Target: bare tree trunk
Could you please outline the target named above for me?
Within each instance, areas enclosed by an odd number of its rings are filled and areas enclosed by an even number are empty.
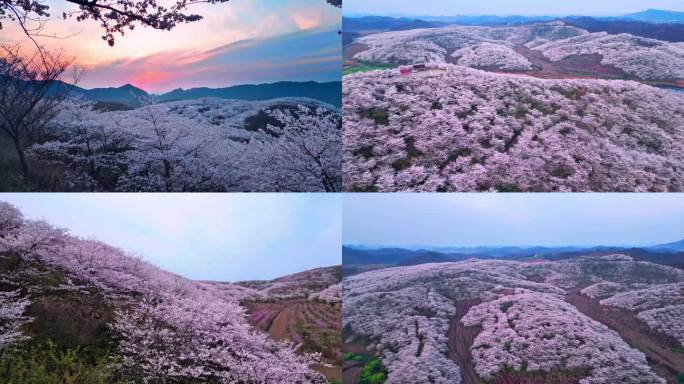
[[[24,150],[18,137],[12,137],[12,140],[19,159],[22,173],[23,174],[24,178],[28,178],[29,174],[29,168],[25,155]]]

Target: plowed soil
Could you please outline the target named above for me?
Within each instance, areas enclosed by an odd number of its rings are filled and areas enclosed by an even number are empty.
[[[333,367],[327,367],[320,365],[312,367],[330,379],[341,380],[340,352],[341,334],[341,305],[299,299],[295,300],[281,300],[266,302],[256,302],[242,303],[247,309],[249,322],[259,329],[268,333],[274,340],[290,340],[301,345],[301,352],[322,352],[325,362]]]

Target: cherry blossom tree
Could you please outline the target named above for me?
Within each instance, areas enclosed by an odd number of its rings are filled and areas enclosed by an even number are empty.
[[[536,42],[529,46],[534,50],[539,51],[552,61],[560,61],[570,56],[577,55],[600,55],[602,64],[612,65],[638,78],[645,80],[671,80],[684,79],[684,43],[672,43],[626,34],[610,35],[606,32],[599,32],[557,41]]]
[[[133,138],[121,131],[117,125],[97,123],[98,112],[94,109],[94,103],[76,98],[70,98],[61,105],[60,114],[52,122],[51,134],[57,139],[32,146],[29,152],[29,158],[37,164],[48,167],[56,167],[63,170],[68,189],[75,190],[100,191],[112,190],[116,185],[120,176],[126,171],[127,153],[132,150],[132,144]]]
[[[312,110],[301,104],[297,115],[287,110],[269,111],[268,113],[283,124],[282,128],[271,125],[267,127],[278,139],[261,142],[252,149],[267,189],[273,188],[278,191],[298,191],[304,189],[331,192],[341,191],[341,164],[340,121],[337,115],[323,108]]]
[[[530,70],[534,69],[527,58],[514,50],[514,48],[526,48],[539,52],[547,59],[557,62],[573,56],[599,55],[601,64],[615,67],[636,78],[654,81],[672,81],[684,78],[684,45],[626,34],[611,35],[606,32],[591,33],[579,28],[556,21],[552,22],[514,26],[491,27],[454,25],[445,27],[386,32],[366,35],[355,41],[369,48],[353,55],[355,59],[369,62],[393,64],[411,64],[419,62],[452,62],[471,67],[511,71]]]
[[[402,31],[395,31],[364,35],[355,41],[369,48],[353,55],[355,59],[369,62],[395,64],[411,64],[425,62],[448,62],[452,56],[457,58],[466,55],[461,64],[480,66],[486,62],[486,66],[510,69],[527,69],[529,63],[525,58],[513,51],[514,47],[536,40],[553,41],[589,34],[587,30],[565,25],[561,22],[550,22],[517,26],[492,27],[451,25],[439,28],[426,28]],[[472,50],[486,57],[476,58]]]
[[[19,290],[16,291],[0,292],[0,356],[2,356],[3,352],[18,342],[27,338],[21,332],[20,327],[32,319],[24,315],[25,309],[30,304],[30,300],[22,296]]]
[[[555,296],[529,292],[501,298],[473,307],[461,321],[468,326],[482,326],[482,330],[477,336],[471,349],[478,374],[486,380],[507,367],[517,371],[523,368],[529,371],[549,371],[553,369],[568,370],[590,368],[590,376],[581,382],[598,383],[614,380],[629,383],[667,383],[651,370],[643,353],[631,348],[617,334],[606,326],[583,315],[574,307]]]
[[[103,112],[95,110],[93,104],[76,99],[65,102],[50,128],[51,139],[32,146],[28,154],[33,163],[63,171],[66,184],[62,189],[73,191],[338,191],[341,187],[341,117],[338,109],[310,99],[282,99],[260,102],[212,99],[204,99],[160,104],[146,103],[143,107],[130,111]]]

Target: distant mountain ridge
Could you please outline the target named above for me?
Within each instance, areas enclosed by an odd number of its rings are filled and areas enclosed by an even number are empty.
[[[341,106],[341,98],[342,86],[340,81],[328,82],[321,83],[312,81],[302,82],[283,81],[281,82],[253,85],[240,85],[222,88],[192,88],[187,90],[177,89],[158,96],[159,101],[185,100],[209,97],[246,100],[250,101],[263,100],[285,97],[303,97],[315,99],[321,101],[337,106]]]
[[[603,19],[588,17],[569,17],[562,20],[571,25],[593,32],[606,32],[613,35],[617,34],[626,33],[636,36],[638,36],[671,42],[684,42],[684,23],[654,23],[632,19]]]
[[[382,16],[367,16],[357,18],[343,17],[343,30],[347,31],[360,30],[370,30],[377,29],[398,31],[399,30],[404,30],[420,28],[430,28],[440,26],[439,23],[434,23],[416,18],[405,18],[403,17],[397,18]]]
[[[649,248],[651,249],[659,250],[680,251],[684,251],[684,239],[678,241],[664,244],[657,245],[652,247]]]
[[[615,16],[567,15],[539,15],[535,16],[517,15],[463,15],[441,16],[419,15],[375,16],[366,15],[360,16],[344,16],[343,21],[343,29],[373,29],[379,27],[383,29],[390,29],[407,23],[416,21],[440,26],[449,24],[472,25],[506,25],[548,21],[587,17],[603,21],[618,20],[629,20],[660,24],[661,23],[684,23],[684,12],[653,9],[649,9],[641,12]]]
[[[381,254],[392,253],[395,259],[398,250],[403,257],[410,253],[410,256],[415,256],[414,252],[422,253],[429,252],[435,252],[443,254],[478,254],[501,255],[513,256],[523,254],[558,252],[564,252],[593,251],[609,249],[652,249],[678,251],[684,251],[684,239],[667,243],[648,246],[642,246],[626,245],[620,246],[616,245],[576,246],[571,245],[565,246],[538,246],[534,245],[526,246],[476,246],[472,247],[462,246],[428,246],[422,245],[397,247],[391,245],[379,246],[375,247],[371,246],[351,244],[344,244],[343,251],[351,253],[357,252],[369,252],[377,254]]]
[[[641,12],[629,14],[622,16],[621,18],[631,19],[636,20],[654,23],[684,23],[684,12],[671,11],[654,9],[648,9],[648,10]]]
[[[145,91],[130,84],[118,87],[86,89],[59,81],[56,81],[49,92],[55,94],[67,91],[74,95],[80,96],[88,100],[99,102],[111,102],[120,103],[133,107],[139,106],[142,99],[150,97],[160,102],[197,99],[207,97],[253,101],[267,100],[285,97],[299,97],[315,99],[338,107],[341,106],[341,91],[342,85],[340,81],[324,82],[309,81],[305,82],[284,81],[272,83],[241,85],[219,88],[209,88],[205,87],[186,89],[178,89],[159,95],[150,94]]]
[[[586,255],[607,255],[619,253],[629,255],[636,260],[652,262],[684,269],[684,239],[678,241],[659,245],[638,247],[632,246],[561,246],[555,247],[533,246],[517,246],[439,247],[422,246],[408,247],[397,247],[393,246],[371,247],[360,245],[344,245],[342,252],[343,263],[342,272],[345,277],[370,270],[390,267],[463,261],[471,258],[525,261],[540,260],[554,261],[571,259]]]

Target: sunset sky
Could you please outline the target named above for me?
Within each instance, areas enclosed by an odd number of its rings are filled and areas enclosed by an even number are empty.
[[[58,16],[72,8],[63,1],[49,0],[51,18],[42,34],[56,34],[67,39],[38,38],[39,43],[53,50],[61,49],[76,58],[76,62],[89,68],[79,85],[86,88],[103,87],[116,87],[129,83],[151,92],[159,93],[178,88],[187,88],[203,86],[215,88],[239,84],[294,80],[332,81],[340,78],[340,51],[341,39],[337,32],[341,27],[341,11],[322,0],[230,0],[226,3],[213,5],[204,4],[195,6],[190,10],[205,17],[202,21],[177,26],[172,32],[139,27],[122,37],[117,35],[115,47],[110,47],[101,38],[102,32],[97,23],[92,21],[61,20]],[[19,44],[27,50],[33,47],[14,22],[5,21],[0,36],[2,42]]]

